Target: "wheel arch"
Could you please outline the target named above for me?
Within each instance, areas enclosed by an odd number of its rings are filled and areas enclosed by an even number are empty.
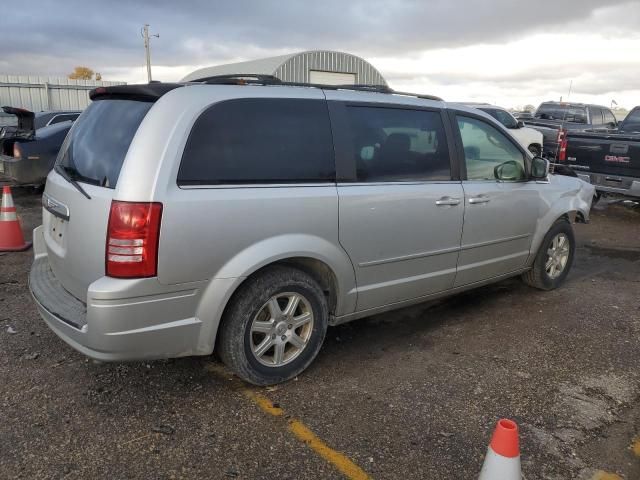
[[[306,235],[296,235],[264,240],[242,251],[226,263],[204,289],[198,308],[197,316],[201,319],[203,326],[201,330],[198,350],[204,354],[211,353],[215,344],[217,332],[225,311],[233,297],[247,280],[268,268],[276,265],[287,266],[303,271],[314,279],[326,294],[331,315],[343,315],[355,311],[357,296],[354,270],[349,258],[343,250],[325,239]],[[268,251],[272,254],[265,258],[264,251]],[[298,246],[305,248],[294,248],[294,244]],[[307,237],[294,239],[291,237]]]

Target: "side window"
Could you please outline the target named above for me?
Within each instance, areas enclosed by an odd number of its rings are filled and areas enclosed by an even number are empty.
[[[604,121],[605,125],[613,127],[617,125],[617,121],[614,115],[610,110],[606,109],[603,110],[604,114]]]
[[[494,180],[499,179],[503,181],[521,181],[526,179],[525,160],[521,151],[515,146],[513,142],[497,129],[484,121],[469,117],[457,116],[457,122],[461,136],[464,152],[468,180]]]
[[[405,181],[442,181],[451,179],[450,160],[444,128],[440,112],[413,110],[406,109],[360,106],[348,106],[347,113],[351,128],[357,175],[357,181],[364,182]]]
[[[56,115],[49,123],[49,125],[51,125],[63,122],[70,121],[75,121],[79,115],[80,114],[59,114],[61,115]]]
[[[186,144],[177,178],[178,184],[275,183],[331,182],[335,180],[335,166],[331,133],[327,107],[325,100],[255,98],[225,101],[211,106],[196,120]]]
[[[591,124],[594,125],[601,125],[603,124],[602,111],[600,108],[594,107],[590,107],[591,119]]]

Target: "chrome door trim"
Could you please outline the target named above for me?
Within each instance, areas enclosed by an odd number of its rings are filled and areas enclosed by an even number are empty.
[[[523,234],[515,236],[510,237],[506,237],[494,240],[461,246],[461,250],[466,250],[474,248],[482,247],[495,244],[507,242],[520,239],[526,238],[532,236],[529,232],[528,234]]]
[[[432,251],[422,252],[398,257],[394,257],[385,259],[362,262],[357,265],[360,267],[367,267],[390,263],[398,262],[420,258],[445,254],[457,252],[457,251],[461,250],[460,247],[453,247],[449,248]]]

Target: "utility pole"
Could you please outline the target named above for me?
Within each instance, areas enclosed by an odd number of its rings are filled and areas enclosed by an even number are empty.
[[[150,48],[150,36],[153,37],[159,38],[159,34],[149,35],[149,24],[145,24],[143,28],[141,33],[144,40],[144,44],[146,56],[146,63],[148,82],[151,83],[152,79],[151,71]]]

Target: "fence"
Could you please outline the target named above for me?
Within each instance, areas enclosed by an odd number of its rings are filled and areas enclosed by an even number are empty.
[[[24,108],[35,112],[45,110],[82,110],[90,103],[88,94],[91,89],[101,86],[121,85],[125,82],[116,82],[85,80],[73,80],[62,77],[32,76],[15,75],[0,75],[0,106],[10,106]],[[0,111],[0,125],[14,124],[16,116],[8,116]]]

